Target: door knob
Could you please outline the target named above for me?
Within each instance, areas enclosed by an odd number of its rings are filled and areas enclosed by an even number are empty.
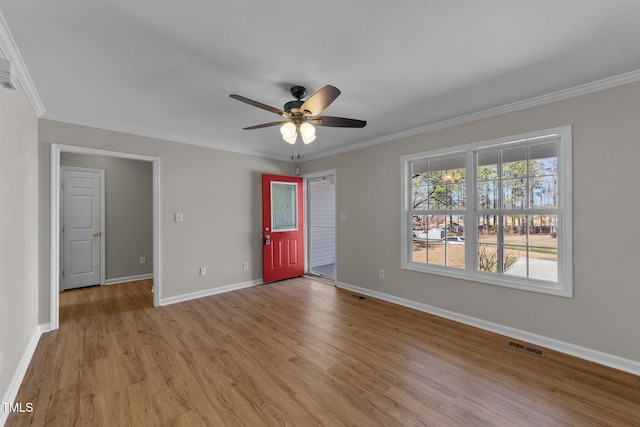
[[[97,237],[102,235],[102,233],[100,232],[94,232],[93,235],[93,237]]]

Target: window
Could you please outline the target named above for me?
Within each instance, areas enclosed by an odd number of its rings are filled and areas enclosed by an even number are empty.
[[[298,229],[297,218],[297,211],[298,213],[296,194],[297,196],[297,183],[279,182],[271,182],[271,195],[272,231],[289,231]]]
[[[403,268],[514,288],[569,297],[572,296],[571,220],[571,127],[561,128],[403,157]]]

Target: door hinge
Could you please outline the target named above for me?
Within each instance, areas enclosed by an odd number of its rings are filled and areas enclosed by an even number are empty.
[[[65,186],[64,181],[62,181],[61,186],[64,191]]]
[[[62,270],[62,277],[65,277],[65,270]]]
[[[61,230],[64,234],[65,229],[64,231],[64,224],[61,228]]]

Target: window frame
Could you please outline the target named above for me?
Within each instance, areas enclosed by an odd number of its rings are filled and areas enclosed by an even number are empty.
[[[572,127],[570,125],[555,128],[446,148],[401,156],[402,185],[401,228],[401,269],[444,276],[504,287],[570,298],[573,298],[572,235],[572,164],[571,160],[572,146]],[[479,209],[476,197],[477,184],[476,153],[492,149],[498,150],[507,147],[531,146],[554,137],[558,140],[557,162],[558,196],[557,209],[540,209],[528,208],[524,210],[530,215],[557,215],[557,245],[558,282],[478,271],[476,248],[479,237],[478,227],[474,225],[477,215],[486,212]],[[412,164],[416,162],[461,155],[466,154],[466,201],[463,215],[465,219],[465,264],[463,268],[415,262],[412,261],[413,227],[414,210],[412,206]],[[502,208],[492,212],[508,211]]]

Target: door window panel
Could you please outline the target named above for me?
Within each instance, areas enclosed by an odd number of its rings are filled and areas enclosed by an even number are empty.
[[[297,183],[272,182],[271,187],[272,231],[285,231],[298,229],[297,218]]]

